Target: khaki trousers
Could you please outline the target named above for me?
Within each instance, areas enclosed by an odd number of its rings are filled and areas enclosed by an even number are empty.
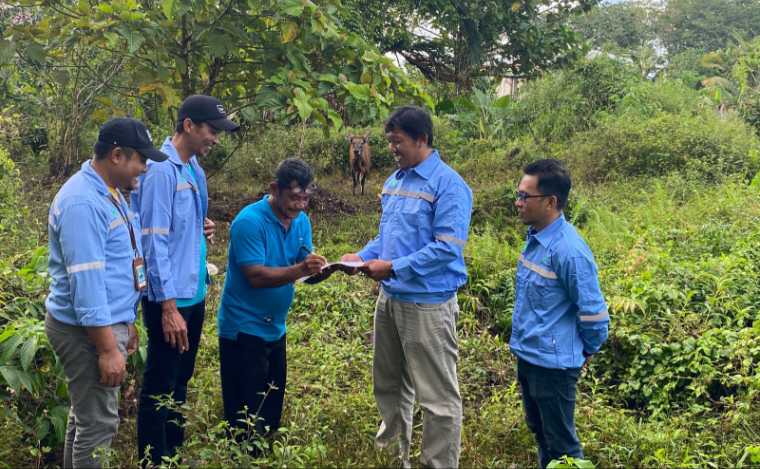
[[[382,423],[376,437],[378,447],[386,447],[397,439],[403,466],[409,466],[409,446],[411,439],[413,404],[416,397],[423,411],[422,464],[426,466],[452,468],[458,467],[462,419],[462,405],[457,376],[458,346],[456,332],[456,322],[459,312],[456,296],[441,304],[423,304],[399,301],[391,298],[381,289],[376,305],[374,329],[373,391],[382,419]]]

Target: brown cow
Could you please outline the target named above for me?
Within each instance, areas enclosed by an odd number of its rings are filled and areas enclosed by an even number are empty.
[[[357,184],[361,186],[361,193],[363,196],[366,178],[370,168],[371,159],[370,152],[370,147],[368,141],[368,134],[363,136],[356,136],[352,135],[348,136],[349,146],[349,165],[352,175],[352,179],[353,183],[352,192],[355,196]]]

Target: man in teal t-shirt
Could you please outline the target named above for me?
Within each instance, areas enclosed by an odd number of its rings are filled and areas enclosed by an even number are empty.
[[[176,304],[177,308],[188,308],[197,305],[205,300],[207,289],[207,276],[202,274],[206,272],[207,258],[207,242],[205,236],[200,236],[200,258],[197,288],[196,294],[190,298],[176,298]],[[198,183],[199,179],[192,165],[188,163],[184,165],[189,175],[188,182],[195,187],[200,187]],[[212,240],[213,233],[210,238]]]
[[[304,212],[313,189],[313,173],[310,167],[300,159],[291,158],[283,161],[277,168],[275,181],[270,184],[270,195],[242,209],[231,224],[227,273],[218,318],[221,381],[225,418],[232,427],[245,427],[244,421],[259,411],[255,431],[262,436],[276,431],[280,425],[286,380],[286,318],[295,293],[293,284],[298,278],[319,272],[326,261],[323,257],[313,254],[311,227],[308,216]],[[246,408],[250,415],[243,413]]]

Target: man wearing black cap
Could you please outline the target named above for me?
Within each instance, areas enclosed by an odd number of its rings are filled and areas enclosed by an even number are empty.
[[[95,158],[84,163],[79,171],[64,184],[53,200],[49,213],[49,262],[50,290],[45,303],[47,311],[45,326],[49,341],[62,364],[67,380],[71,404],[66,432],[63,467],[98,467],[104,463],[97,449],[109,447],[119,424],[118,407],[119,386],[125,375],[126,356],[137,350],[138,338],[134,325],[138,298],[146,283],[138,217],[130,209],[119,190],[132,190],[137,184],[137,177],[146,170],[146,159],[164,161],[169,157],[153,147],[149,133],[142,123],[133,119],[119,118],[110,120],[102,126],[94,149]]]
[[[212,241],[215,225],[207,218],[208,194],[205,174],[198,162],[198,157],[205,157],[217,142],[220,131],[236,131],[239,126],[229,120],[220,101],[210,96],[196,95],[187,98],[181,105],[175,134],[165,140],[161,150],[169,155],[168,161],[150,165],[137,190],[133,194],[133,200],[142,220],[142,240],[145,247],[148,284],[147,297],[143,298],[143,318],[148,334],[148,353],[137,418],[138,447],[140,460],[147,456],[156,465],[160,464],[163,456],[172,456],[184,438],[182,414],[160,405],[156,396],[168,396],[180,405],[186,400],[187,384],[192,376],[205,314],[205,298],[207,286],[206,241]],[[150,455],[145,453],[149,445]]]

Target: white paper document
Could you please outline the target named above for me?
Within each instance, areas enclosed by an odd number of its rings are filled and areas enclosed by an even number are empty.
[[[305,276],[298,279],[297,282],[301,282],[309,284],[316,284],[326,279],[335,272],[339,270],[348,273],[354,269],[363,266],[365,263],[361,261],[339,261],[337,262],[329,263],[323,266],[320,272],[309,276]]]

